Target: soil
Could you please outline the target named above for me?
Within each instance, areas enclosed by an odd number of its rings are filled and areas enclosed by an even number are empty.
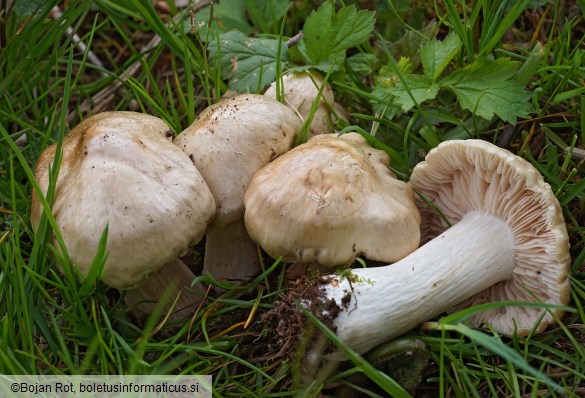
[[[310,324],[300,308],[301,305],[311,312],[330,329],[335,332],[336,328],[334,321],[342,308],[332,299],[326,299],[323,286],[331,281],[325,278],[313,279],[303,276],[296,287],[282,294],[280,299],[274,303],[274,308],[262,315],[261,319],[264,325],[268,328],[270,345],[277,345],[271,349],[282,353],[285,357],[292,358],[300,353],[298,347],[304,347],[303,353],[307,353],[321,341],[321,333],[314,326]],[[327,354],[333,352],[335,348],[333,344],[329,343],[323,350],[321,354]]]

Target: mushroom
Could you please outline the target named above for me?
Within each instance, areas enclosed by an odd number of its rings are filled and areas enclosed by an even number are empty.
[[[545,303],[566,305],[569,301],[569,284],[570,260],[568,235],[561,208],[549,185],[545,183],[541,175],[530,163],[506,150],[481,140],[447,141],[428,155],[426,161],[417,166],[413,172],[410,183],[417,192],[441,210],[442,216],[428,206],[422,198],[417,199],[422,219],[423,243],[442,233],[448,227],[445,220],[452,224],[469,224],[465,215],[474,212],[494,216],[505,222],[513,238],[502,248],[489,243],[489,238],[483,244],[495,250],[514,250],[514,264],[506,269],[498,282],[465,300],[451,310],[455,310],[487,302],[511,300],[529,302],[539,300]],[[512,306],[482,312],[467,320],[471,325],[477,327],[487,323],[503,334],[526,335],[532,330],[540,334],[556,318],[562,316],[562,311],[558,309],[547,311],[538,308]],[[482,223],[489,223],[487,217]],[[534,327],[543,315],[542,321]]]
[[[189,269],[176,260],[190,246],[201,240],[207,225],[214,215],[215,205],[212,195],[200,174],[187,156],[170,141],[171,134],[165,122],[153,116],[131,112],[104,112],[87,118],[69,132],[62,142],[62,158],[55,190],[54,202],[51,209],[73,265],[84,275],[88,274],[103,231],[108,226],[107,258],[103,272],[103,283],[118,289],[139,289],[126,296],[156,302],[170,285],[177,285],[175,289],[166,293],[178,294],[181,287],[181,299],[176,308],[181,309],[199,301],[199,296],[187,289],[195,277]],[[43,193],[46,194],[57,147],[54,143],[40,155],[35,174]],[[33,191],[31,221],[34,228],[38,228],[43,210],[37,194]],[[156,279],[160,277],[164,278],[164,285]],[[148,312],[148,305],[140,310]],[[193,309],[189,307],[181,316]],[[139,304],[135,301],[128,304]]]
[[[369,259],[381,261],[397,261],[418,248],[420,217],[414,201],[414,195],[408,184],[397,179],[389,169],[389,156],[384,152],[370,147],[362,136],[357,133],[349,133],[341,136],[332,134],[315,136],[305,143],[296,147],[259,170],[252,180],[244,198],[246,227],[250,236],[273,258],[283,256],[283,261],[302,263],[315,262],[326,267],[351,264],[361,253]]]
[[[298,113],[304,121],[309,117],[313,103],[318,99],[320,87],[323,83],[323,79],[318,73],[314,72],[302,71],[304,72],[296,72],[285,75],[282,80],[283,86],[284,102]],[[315,112],[309,128],[307,138],[317,135],[333,133],[334,129],[331,126],[331,113],[330,108],[335,106],[334,96],[331,88],[328,83],[323,89]],[[276,81],[265,91],[264,95],[277,100]],[[334,107],[338,111],[342,108]]]
[[[257,275],[260,270],[259,256],[256,244],[249,238],[244,225],[244,194],[255,172],[278,156],[290,149],[302,124],[298,116],[286,106],[270,98],[261,95],[243,94],[222,101],[209,107],[200,114],[193,124],[176,137],[175,144],[187,154],[200,171],[209,186],[217,205],[216,217],[207,230],[203,274],[209,273],[217,279],[242,280]]]
[[[359,353],[363,353],[380,343],[389,340],[450,309],[491,301],[515,301],[567,305],[569,298],[568,274],[570,261],[568,237],[560,206],[549,186],[531,164],[507,151],[480,140],[444,142],[430,152],[425,160],[414,168],[410,183],[419,194],[439,209],[452,226],[441,233],[447,226],[435,212],[420,202],[423,231],[428,238],[440,233],[407,257],[391,265],[375,268],[357,269],[344,277],[331,275],[323,279],[316,298],[303,301],[309,309],[327,308],[316,312],[321,319],[328,319],[341,340]],[[525,336],[531,331],[541,332],[563,312],[559,308],[548,309],[520,306],[510,306],[480,313],[470,320],[475,327],[488,322],[498,333]]]

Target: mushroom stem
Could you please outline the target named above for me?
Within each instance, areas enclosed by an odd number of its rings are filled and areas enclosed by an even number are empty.
[[[215,228],[206,235],[206,244],[203,271],[203,275],[210,273],[214,278],[231,282],[237,282],[246,281],[258,275],[261,270],[258,250],[255,242],[252,241],[246,230],[244,220],[242,219],[225,226]]]
[[[134,314],[140,317],[144,317],[150,315],[157,304],[162,298],[166,298],[166,302],[163,309],[163,314],[172,309],[173,311],[169,318],[170,321],[185,319],[193,314],[205,296],[205,290],[200,286],[191,287],[191,283],[196,277],[186,265],[178,258],[177,258],[149,277],[144,284],[136,288],[126,290],[124,298],[127,305],[133,310]],[[178,301],[174,304],[178,294],[179,296]]]
[[[515,263],[514,239],[512,229],[500,218],[481,212],[469,212],[461,221],[402,260],[387,266],[352,270],[351,281],[347,278],[332,277],[322,290],[324,303],[333,300],[341,310],[334,321],[337,336],[346,344],[359,353],[364,353],[380,343],[390,340],[449,309],[469,297],[500,281],[511,278]],[[323,318],[328,314],[316,314]]]

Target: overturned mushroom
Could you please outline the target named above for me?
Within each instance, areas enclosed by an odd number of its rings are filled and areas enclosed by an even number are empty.
[[[493,216],[505,222],[513,238],[500,248],[490,242],[491,238],[486,238],[483,242],[498,251],[514,249],[514,267],[508,267],[497,283],[462,302],[455,308],[462,308],[487,302],[512,300],[530,302],[537,300],[550,304],[567,304],[569,300],[569,276],[570,262],[568,234],[560,206],[553,193],[540,174],[529,162],[507,151],[481,140],[447,141],[428,155],[426,161],[417,166],[411,177],[411,184],[416,191],[441,210],[442,215],[432,210],[421,198],[417,200],[422,218],[423,243],[440,234],[447,228],[446,220],[451,224],[469,224],[467,214],[478,213],[487,215],[480,224],[490,223],[487,217]],[[475,327],[487,322],[503,334],[517,333],[522,337],[533,329],[540,334],[553,320],[553,316],[560,317],[563,311],[556,309],[549,312],[538,308],[512,306],[499,309],[481,312],[468,320]],[[541,315],[543,320],[534,328]]]
[[[217,205],[216,217],[207,232],[203,274],[208,272],[218,279],[241,280],[256,276],[261,269],[256,245],[249,237],[245,229],[243,218],[244,212],[244,194],[255,172],[276,157],[289,150],[302,123],[296,114],[286,106],[265,96],[245,94],[227,99],[209,107],[186,129],[175,140],[175,144],[188,154],[203,176],[209,186]]]
[[[195,276],[187,267],[177,262],[176,258],[201,239],[208,223],[213,217],[215,210],[214,200],[203,179],[188,157],[171,142],[168,127],[164,121],[153,116],[130,112],[104,112],[88,118],[69,132],[62,142],[62,159],[56,184],[54,202],[51,209],[73,265],[85,276],[89,271],[103,231],[108,226],[107,257],[103,274],[104,283],[119,289],[137,289],[126,296],[136,298],[129,305],[136,305],[140,301],[156,302],[163,293],[174,285],[170,292],[173,299],[180,289],[181,299],[176,308],[185,310],[180,316],[194,310],[192,305],[200,301],[200,297],[188,289]],[[43,193],[47,193],[50,171],[55,155],[56,145],[51,145],[40,155],[35,174]],[[37,229],[43,209],[37,195],[33,192],[31,222]],[[169,268],[161,272],[166,283],[162,284],[157,280],[158,272],[169,263]],[[148,312],[149,307],[141,306],[140,312]]]
[[[523,301],[565,305],[569,299],[568,275],[570,259],[567,233],[560,206],[549,186],[531,164],[507,151],[480,140],[444,142],[429,153],[426,160],[415,167],[411,179],[412,187],[442,211],[447,220],[454,225],[397,263],[379,268],[357,269],[345,277],[333,275],[326,277],[319,287],[317,298],[303,301],[309,308],[328,308],[317,312],[317,316],[330,319],[333,328],[340,339],[359,353],[363,353],[380,343],[391,339],[456,305],[463,306],[490,301]],[[473,326],[489,323],[499,333],[525,335],[532,331],[541,332],[563,311],[513,306],[478,314],[472,320]],[[422,204],[423,229],[429,229],[433,236],[447,227],[440,217]],[[278,313],[272,313],[266,320],[276,320]]]
[[[301,263],[316,262],[326,267],[351,264],[361,254],[370,259],[389,262],[397,261],[418,248],[420,216],[414,202],[413,192],[407,184],[397,179],[389,170],[389,156],[384,152],[370,147],[364,138],[355,132],[339,136],[333,134],[316,136],[273,161],[257,172],[251,182],[245,197],[245,222],[249,235],[273,258],[283,256],[284,261]]]

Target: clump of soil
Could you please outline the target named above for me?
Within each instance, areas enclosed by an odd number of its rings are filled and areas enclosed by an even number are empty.
[[[296,287],[282,294],[280,299],[274,303],[274,308],[262,315],[261,320],[268,329],[270,345],[274,345],[273,350],[278,351],[285,356],[291,358],[297,353],[299,346],[305,347],[308,352],[317,342],[321,335],[319,331],[310,324],[299,307],[302,306],[312,313],[331,330],[335,332],[336,328],[334,321],[341,310],[340,306],[332,299],[326,299],[323,286],[330,282],[329,277],[316,280],[303,276]],[[323,353],[329,353],[335,349],[330,343]]]

